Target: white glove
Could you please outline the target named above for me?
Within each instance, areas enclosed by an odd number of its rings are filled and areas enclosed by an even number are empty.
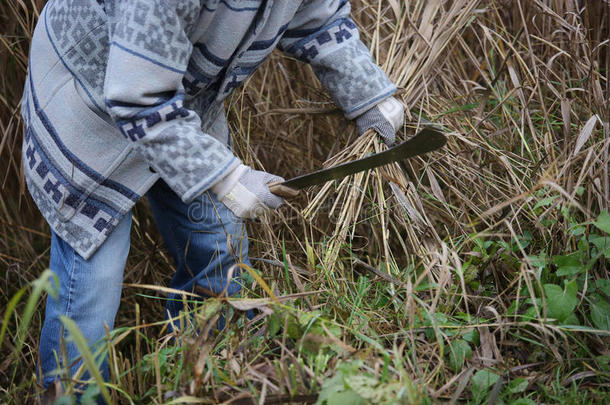
[[[271,193],[267,185],[272,182],[281,182],[285,180],[282,177],[276,176],[266,172],[254,170],[248,166],[241,164],[226,175],[210,189],[217,196],[218,200],[224,204],[237,216],[241,218],[256,218],[266,211],[277,208],[284,203],[283,199]]]
[[[382,138],[388,146],[392,145],[395,141],[395,133],[404,125],[404,106],[400,101],[393,97],[389,97],[383,101],[356,118],[356,122],[360,135],[364,134],[368,129],[373,128]]]

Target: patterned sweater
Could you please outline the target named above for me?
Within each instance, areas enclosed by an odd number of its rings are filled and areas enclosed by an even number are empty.
[[[23,147],[23,159],[28,189],[52,229],[86,259],[96,251],[119,221],[160,177],[187,203],[215,184],[221,176],[240,163],[227,145],[229,132],[223,106],[224,99],[252,74],[276,47],[312,66],[318,78],[351,120],[392,94],[396,88],[372,59],[366,47],[361,43],[356,26],[349,16],[350,3],[342,0],[50,0],[42,12],[32,41],[28,74],[22,106],[26,130]]]

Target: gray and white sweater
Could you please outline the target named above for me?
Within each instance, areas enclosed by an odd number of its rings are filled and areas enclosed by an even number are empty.
[[[227,146],[229,132],[223,108],[224,99],[258,68],[275,47],[311,65],[319,79],[348,118],[355,118],[395,92],[395,87],[373,60],[360,40],[356,26],[350,18],[350,3],[343,0],[50,0],[43,10],[32,41],[28,74],[22,106],[26,129],[23,146],[23,159],[28,188],[40,210],[54,231],[84,257],[89,258],[112,231],[118,222],[160,177],[187,203],[210,187],[239,161]]]

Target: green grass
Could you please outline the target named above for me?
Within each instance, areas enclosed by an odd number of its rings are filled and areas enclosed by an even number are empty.
[[[610,59],[607,45],[609,12],[602,3],[549,0],[550,13],[537,2],[478,2],[433,64],[424,64],[431,54],[420,34],[425,31],[424,10],[436,10],[432,33],[453,32],[452,20],[442,21],[449,6],[418,0],[396,10],[389,4],[355,0],[352,7],[366,44],[407,91],[401,95],[415,121],[421,115],[444,126],[450,139],[443,151],[401,165],[401,179],[373,176],[357,196],[364,196],[361,212],[347,223],[348,235],[336,245],[338,211],[349,203],[333,189],[334,200],[325,200],[318,211],[304,218],[302,210],[321,194],[312,189],[266,222],[249,224],[253,268],[243,272],[244,293],[239,300],[210,300],[192,307],[177,320],[181,330],[173,333],[164,319],[164,295],[173,267],[144,200],[136,206],[121,306],[116,324],[97,353],[88,351],[71,321],[64,320],[73,341],[83,349],[84,367],[75,380],[66,379],[57,404],[72,404],[86,369],[93,376],[81,402],[92,403],[96,395],[109,395],[113,403],[136,404],[220,403],[417,404],[444,403],[525,405],[535,403],[601,404],[610,402],[610,245],[608,66]],[[36,384],[37,347],[46,295],[56,291],[48,266],[49,231],[24,189],[20,166],[21,123],[17,113],[30,34],[40,2],[26,3],[19,1],[1,4],[0,13],[0,283],[0,403],[35,403],[39,388]],[[354,128],[339,115],[307,67],[276,53],[227,104],[236,152],[246,163],[289,177],[318,167],[356,140]],[[111,381],[100,385],[94,362],[101,353],[110,355]],[[221,314],[230,326],[221,333],[213,330]],[[584,128],[594,115],[600,119],[589,133]],[[256,308],[256,319],[247,320],[244,309]],[[337,261],[325,260],[339,245]],[[445,39],[434,36],[427,39],[440,46]],[[408,61],[404,56],[409,49],[419,49]]]
[[[593,223],[574,223],[566,207],[567,221],[576,251],[549,257],[530,232],[510,240],[472,236],[476,250],[467,253],[472,258],[462,266],[464,284],[477,295],[463,298],[459,286],[417,281],[425,269],[400,272],[400,283],[413,283],[412,294],[370,274],[352,273],[349,280],[334,280],[349,287],[342,296],[326,289],[295,294],[302,287],[290,281],[290,264],[285,261],[280,298],[294,293],[296,298],[278,303],[253,284],[258,277],[244,276],[245,297],[234,300],[210,300],[181,317],[182,332],[168,334],[164,321],[144,328],[120,327],[111,334],[104,350],[111,354],[112,382],[99,386],[99,376],[92,381],[88,394],[111,392],[115,401],[126,403],[188,403],[198,397],[225,400],[245,391],[258,402],[271,386],[275,388],[268,400],[296,398],[305,402],[332,403],[432,403],[453,398],[473,404],[488,403],[526,404],[547,402],[576,403],[602,403],[609,398],[603,387],[610,377],[610,357],[604,350],[610,334],[609,281],[594,274],[605,269],[604,258],[610,248],[610,236],[601,236],[610,225],[610,216],[603,212]],[[28,299],[23,312],[15,312],[11,304],[4,319],[15,320],[20,327],[16,333],[7,329],[18,358],[24,331],[30,327],[32,312],[44,291],[54,291],[48,272],[34,282],[28,294],[18,293],[15,301]],[[491,264],[516,277],[512,282],[522,287],[498,301],[496,275],[470,271]],[[93,358],[72,322],[65,320],[72,339],[83,347],[87,370],[96,375]],[[520,253],[525,253],[541,276],[531,281],[521,269]],[[231,326],[223,333],[204,333],[223,313]],[[458,310],[461,299],[478,300],[479,313],[469,315]],[[269,316],[250,323],[239,309],[258,308]],[[458,378],[451,389],[430,390],[419,380],[424,377],[431,386],[452,378]],[[563,267],[562,258],[577,254],[580,261]],[[155,296],[139,294],[138,302],[156,302]],[[538,204],[540,209],[556,200],[549,197]],[[19,391],[14,375],[8,391]],[[497,341],[495,330],[501,330],[503,345]],[[500,301],[508,306],[502,310],[493,307]]]

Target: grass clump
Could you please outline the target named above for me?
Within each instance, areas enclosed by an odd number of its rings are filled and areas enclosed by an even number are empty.
[[[244,295],[239,299],[192,302],[189,311],[173,322],[181,328],[171,330],[163,319],[164,289],[173,270],[145,202],[136,206],[131,251],[117,327],[101,346],[111,357],[111,381],[103,386],[92,382],[82,401],[103,393],[117,403],[315,403],[322,404],[433,403],[606,403],[610,398],[610,286],[609,277],[610,213],[609,8],[608,2],[472,0],[447,2],[416,0],[411,2],[354,0],[353,15],[371,52],[401,89],[399,95],[409,108],[404,138],[428,120],[442,126],[450,140],[443,151],[310,190],[262,224],[250,224],[252,267],[243,272]],[[4,316],[1,329],[0,402],[33,403],[36,399],[36,346],[43,314],[39,304],[46,293],[53,293],[53,279],[44,271],[48,262],[49,231],[25,192],[20,163],[21,122],[17,114],[26,63],[28,39],[42,2],[2,2],[0,48],[0,190],[0,294]],[[276,52],[228,105],[236,152],[247,163],[289,177],[385,148],[371,133],[359,139],[353,126],[341,117],[308,68]],[[70,403],[80,381],[66,381],[60,403]],[[210,332],[221,315],[230,325],[223,333]],[[250,321],[244,313],[254,308],[258,314]]]

